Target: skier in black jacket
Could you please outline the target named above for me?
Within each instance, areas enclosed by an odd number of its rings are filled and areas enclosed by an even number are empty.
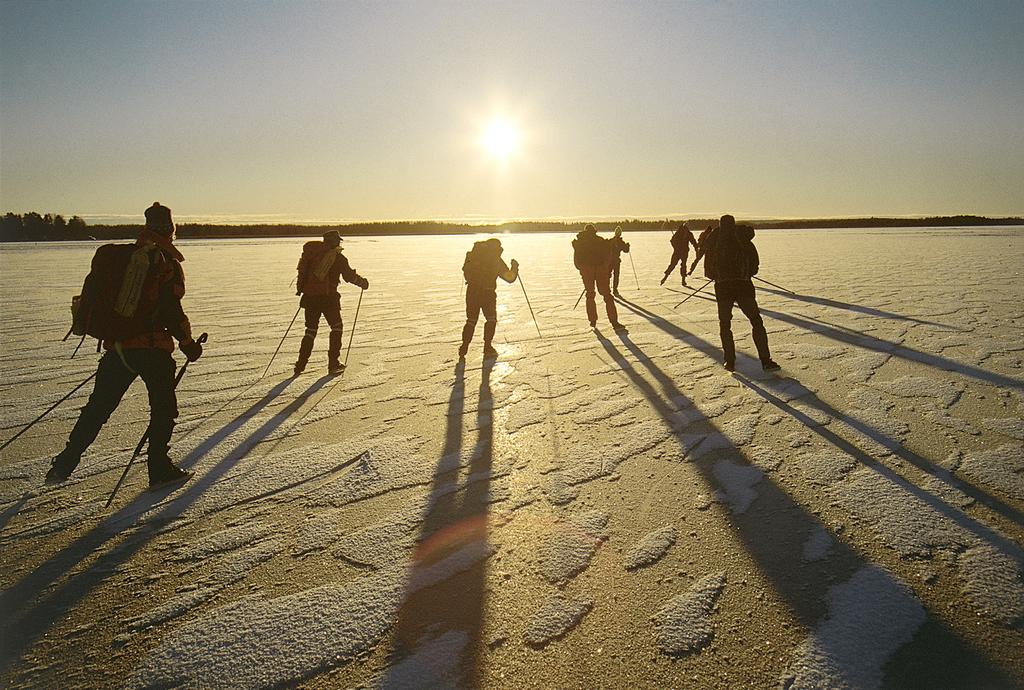
[[[776,371],[781,367],[771,358],[766,331],[759,311],[751,278],[758,273],[759,258],[756,248],[752,242],[755,233],[752,227],[744,225],[736,225],[732,215],[722,215],[718,228],[707,233],[703,240],[705,276],[714,281],[725,368],[729,371],[735,371],[736,352],[731,328],[732,308],[734,304],[739,306],[752,325],[754,342],[764,371]]]

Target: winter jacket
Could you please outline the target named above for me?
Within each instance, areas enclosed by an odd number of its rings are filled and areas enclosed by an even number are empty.
[[[586,267],[608,267],[612,261],[612,244],[610,240],[600,237],[596,233],[580,232],[572,242],[574,253],[574,265],[579,271]]]
[[[105,339],[102,346],[108,350],[113,349],[118,342],[122,349],[154,348],[173,353],[175,346],[172,337],[180,342],[192,341],[190,322],[181,305],[181,300],[185,294],[184,274],[181,265],[184,257],[167,237],[143,228],[134,246],[134,251],[144,250],[150,266],[144,271],[145,279],[137,288],[146,294],[135,296],[139,306],[132,318],[136,332],[119,339]],[[97,270],[97,262],[103,263],[100,248],[93,262],[93,269]],[[106,245],[112,248],[127,248],[127,245]],[[118,280],[124,283],[128,270]]]
[[[701,248],[704,254],[704,271],[707,278],[718,281],[749,281],[759,270],[759,255],[752,241],[755,233],[751,226],[737,225],[731,229],[719,227],[707,233],[703,238]]]
[[[621,236],[613,237],[610,241],[611,245],[612,257],[613,262],[620,261],[620,255],[622,252],[629,253],[630,249],[630,245],[623,240]]]
[[[333,247],[322,241],[310,241],[305,244],[297,269],[297,293],[305,296],[314,297],[336,294],[341,277],[347,282],[365,288],[367,282],[351,268],[340,247]]]
[[[689,249],[688,245],[692,245],[696,249],[697,243],[691,231],[687,228],[682,228],[675,231],[671,237],[670,241],[675,253],[683,254],[688,253]]]
[[[475,244],[471,251],[467,252],[463,267],[464,280],[471,289],[477,290],[496,291],[496,279],[500,277],[507,282],[512,283],[518,275],[518,268],[514,273],[505,263],[498,252],[490,249],[484,241]]]

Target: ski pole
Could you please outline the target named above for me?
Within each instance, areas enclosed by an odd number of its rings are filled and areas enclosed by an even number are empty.
[[[585,294],[586,288],[584,288],[576,302],[573,308],[574,311],[578,306],[580,302],[584,294]]]
[[[679,303],[673,307],[674,310],[701,291],[714,281],[709,279],[705,284],[698,288],[692,293]]]
[[[517,275],[517,279],[518,279],[522,289],[528,306],[532,317],[534,321],[539,337],[543,339],[541,332],[531,305],[524,285],[520,275]]]
[[[352,329],[350,333],[350,339],[346,353],[344,365],[347,369],[347,365],[353,341],[362,299],[365,289],[361,288],[360,294],[357,303],[357,307],[353,321]]]
[[[150,428],[149,425],[137,445],[129,461],[106,503],[104,509],[110,506],[136,458],[149,438],[150,432]],[[186,360],[176,376],[174,382],[174,390],[183,378],[190,361]],[[195,342],[202,344],[206,342],[208,338],[208,334],[204,332]]]
[[[259,379],[265,377],[288,334],[298,315],[302,308],[300,302],[300,306],[297,309],[282,338],[265,370]]]
[[[61,403],[68,399],[77,391],[96,376],[95,372],[92,374],[59,400],[52,405],[35,419],[23,428],[16,434],[1,445],[0,450],[5,448],[22,434],[41,420]]]
[[[83,335],[80,340],[80,341],[73,352],[70,358],[68,359],[73,359],[76,354],[86,338],[86,335]]]
[[[798,294],[794,292],[783,287],[766,280],[757,276],[752,276],[753,278],[765,283],[773,287],[775,287],[791,294]]]
[[[640,288],[637,276],[635,269],[635,264],[633,260],[632,253],[629,254],[632,269],[634,276],[637,288],[638,291]]]

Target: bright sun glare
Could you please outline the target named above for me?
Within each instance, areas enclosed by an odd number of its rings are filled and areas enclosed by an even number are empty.
[[[519,129],[511,122],[500,118],[489,123],[485,128],[481,137],[481,143],[486,152],[498,160],[505,161],[519,150],[522,138]]]

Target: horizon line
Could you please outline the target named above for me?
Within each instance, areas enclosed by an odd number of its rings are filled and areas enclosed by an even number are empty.
[[[355,218],[333,217],[296,218],[290,214],[180,214],[175,217],[176,224],[233,225],[299,225],[318,226],[371,224],[444,223],[473,226],[500,225],[515,223],[562,223],[569,224],[587,222],[670,221],[704,220],[720,218],[722,212],[674,212],[658,214],[581,215],[577,216],[565,215],[514,217],[485,216],[472,214],[460,217],[446,216],[419,218]],[[931,213],[898,214],[772,215],[731,212],[736,218],[752,221],[786,221],[892,219],[918,220],[928,218],[944,218],[964,216],[984,218],[1024,218],[1024,213],[1008,214],[954,213],[941,214]],[[135,225],[144,223],[144,214],[73,213],[92,225]]]

